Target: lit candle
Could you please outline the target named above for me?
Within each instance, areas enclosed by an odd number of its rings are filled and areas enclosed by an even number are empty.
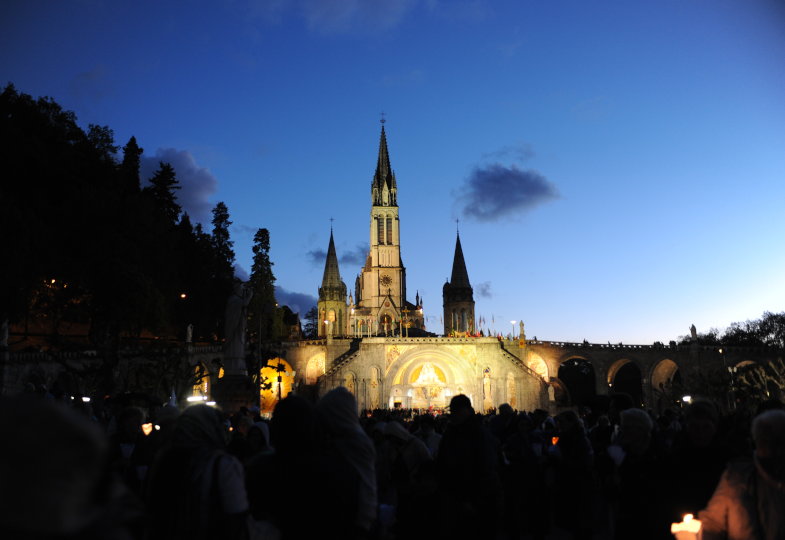
[[[701,529],[701,521],[693,518],[695,517],[691,514],[685,514],[681,523],[671,523],[671,533],[675,536],[677,540],[697,540],[699,537],[699,533]]]

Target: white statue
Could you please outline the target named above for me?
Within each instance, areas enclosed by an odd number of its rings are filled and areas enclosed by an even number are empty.
[[[187,328],[186,329],[186,343],[192,343],[193,331],[193,324],[188,324]]]
[[[521,320],[519,324],[520,328],[519,337],[520,340],[525,340],[526,338],[525,333],[524,322]]]
[[[228,373],[245,371],[245,337],[247,313],[247,307],[253,295],[253,291],[245,286],[242,282],[237,282],[234,287],[234,291],[227,301],[225,313],[225,321],[224,366]]]

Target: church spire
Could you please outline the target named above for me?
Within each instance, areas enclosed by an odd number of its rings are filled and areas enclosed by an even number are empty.
[[[397,206],[397,182],[393,171],[391,167],[384,125],[382,122],[377,165],[372,184],[372,197],[373,205],[378,206]]]
[[[347,331],[347,306],[346,302],[347,290],[345,283],[341,280],[332,229],[331,227],[329,243],[322,284],[318,291],[317,309],[319,314],[319,328],[318,333],[319,337],[345,335]],[[320,323],[326,321],[325,326]]]
[[[326,289],[336,287],[340,288],[343,284],[340,275],[333,235],[332,227],[331,227],[329,244],[326,258],[322,284],[322,289]]]
[[[450,283],[453,287],[471,287],[470,284],[460,241],[460,236],[456,233],[456,243]]]

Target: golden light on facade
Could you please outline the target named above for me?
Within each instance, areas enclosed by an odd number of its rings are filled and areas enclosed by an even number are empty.
[[[260,370],[259,375],[261,379],[270,388],[260,388],[260,407],[262,412],[272,412],[280,397],[284,398],[293,390],[294,384],[294,371],[290,364],[282,358],[276,358],[268,360],[268,364]]]

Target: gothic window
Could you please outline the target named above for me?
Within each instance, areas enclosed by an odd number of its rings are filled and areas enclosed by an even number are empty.
[[[382,217],[378,217],[376,218],[377,222],[377,235],[378,243],[380,244],[384,244],[384,226],[383,219]]]
[[[386,233],[387,231],[386,239],[386,243],[389,244],[393,244],[392,233],[392,220],[389,216],[386,219]]]
[[[466,310],[464,308],[461,312],[460,327],[460,331],[466,331],[468,327]]]

